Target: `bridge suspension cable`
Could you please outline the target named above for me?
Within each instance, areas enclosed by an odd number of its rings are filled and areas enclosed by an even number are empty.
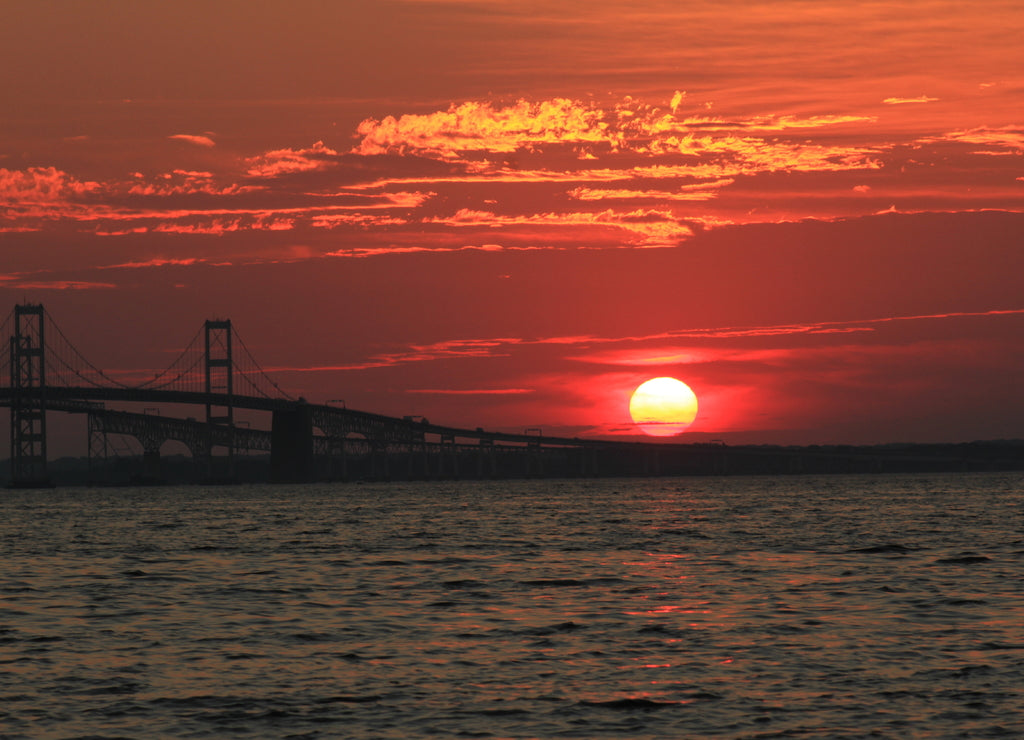
[[[11,386],[10,369],[10,340],[9,325],[13,320],[14,311],[10,310],[0,326],[0,383],[5,387]]]
[[[167,369],[158,373],[151,379],[137,386],[141,389],[161,390],[168,389],[187,391],[200,392],[204,389],[204,376],[203,371],[204,349],[202,340],[203,330],[200,329]]]
[[[122,388],[131,388],[132,386],[112,378],[85,358],[64,334],[49,312],[44,310],[47,327],[45,345],[48,354],[47,383],[52,385],[106,387],[114,386]],[[56,339],[51,339],[56,333]]]
[[[169,390],[201,393],[206,390],[206,351],[203,329],[199,329],[168,367],[141,382],[127,382],[98,367],[86,358],[70,341],[50,313],[44,309],[47,384],[54,386],[133,389],[142,390]],[[234,354],[231,367],[237,382],[243,384],[235,392],[271,399],[297,400],[281,388],[266,372],[238,334],[237,329],[232,328],[235,339],[242,351]],[[10,369],[11,359],[10,338],[14,333],[13,309],[0,324],[0,386],[7,387],[11,386]]]
[[[297,400],[282,389],[266,372],[252,354],[242,339],[235,327],[233,331],[234,337],[243,351],[241,359],[236,353],[234,361],[234,368],[239,378],[258,395],[268,398],[279,398],[283,397],[293,401]]]

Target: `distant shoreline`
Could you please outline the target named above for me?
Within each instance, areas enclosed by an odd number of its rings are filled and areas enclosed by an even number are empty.
[[[315,477],[308,482],[459,480],[694,476],[953,472],[1024,471],[1024,440],[995,440],[958,443],[907,443],[875,445],[812,445],[798,446],[758,445],[626,443],[620,446],[610,442],[598,465],[583,471],[571,460],[551,456],[529,471],[511,470],[484,472],[473,464],[473,451],[464,451],[465,462],[452,474],[428,476],[403,474],[404,468],[397,464],[384,474],[372,465],[359,465],[359,460],[349,461],[347,476],[324,474]],[[298,482],[273,480],[269,455],[236,456],[233,475],[212,478],[203,474],[197,461],[182,454],[161,459],[159,476],[143,476],[144,463],[141,455],[112,458],[99,465],[84,457],[64,457],[49,462],[49,487],[118,486]],[[0,481],[10,481],[10,460],[0,461]]]

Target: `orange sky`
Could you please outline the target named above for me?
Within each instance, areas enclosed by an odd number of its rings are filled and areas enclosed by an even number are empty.
[[[84,355],[104,369],[149,371],[167,364],[206,318],[230,317],[257,358],[288,391],[315,400],[343,398],[349,407],[467,427],[586,436],[633,435],[627,394],[644,379],[668,374],[686,381],[700,397],[700,415],[683,439],[795,443],[939,441],[1024,437],[1024,294],[1024,7],[1016,2],[656,1],[423,0],[139,3],[40,0],[6,5],[0,46],[0,300],[43,302]]]

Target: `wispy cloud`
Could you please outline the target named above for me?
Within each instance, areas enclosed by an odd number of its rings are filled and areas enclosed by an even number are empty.
[[[216,146],[216,142],[207,135],[176,134],[168,137],[170,139],[184,142],[203,147],[210,148]]]
[[[572,227],[590,226],[597,227],[610,227],[631,233],[630,241],[635,244],[671,246],[693,234],[692,229],[674,217],[671,212],[657,209],[636,209],[626,212],[615,211],[610,209],[599,212],[572,212],[529,214],[518,216],[507,216],[470,209],[462,209],[449,216],[442,216],[425,219],[427,223],[438,223],[453,226],[482,226],[490,228],[515,226],[535,228],[539,226]]]
[[[955,312],[871,318],[862,320],[813,322],[764,326],[690,328],[642,335],[605,336],[581,335],[522,338],[510,337],[455,339],[424,345],[413,345],[400,351],[375,355],[364,361],[350,364],[290,369],[304,372],[372,369],[421,362],[470,358],[507,358],[515,348],[544,345],[587,348],[588,352],[568,356],[564,359],[589,363],[639,367],[646,366],[695,364],[724,359],[747,362],[756,361],[764,362],[789,355],[785,348],[763,349],[732,349],[723,354],[721,350],[690,346],[682,347],[665,343],[680,340],[697,341],[733,340],[806,336],[842,335],[875,331],[875,327],[887,324],[969,318],[989,318],[1024,315],[1024,309],[997,309],[977,312]],[[620,349],[589,349],[611,345],[626,345]],[[658,343],[638,349],[631,345]]]
[[[806,335],[842,334],[873,331],[875,327],[886,324],[906,322],[966,318],[998,317],[1024,314],[1024,309],[997,309],[977,312],[955,312],[884,317],[844,321],[827,321],[759,326],[696,328],[677,330],[642,336],[611,338],[573,338],[571,343],[639,342],[672,339],[730,339]]]
[[[80,290],[113,289],[119,287],[113,283],[71,280],[61,280],[39,281],[26,280],[22,281],[15,280],[10,282],[0,282],[0,286],[23,290]]]
[[[495,388],[491,389],[409,389],[404,392],[414,394],[447,395],[465,395],[469,396],[490,395],[520,395],[534,393],[536,389],[518,388]]]
[[[676,191],[632,189],[624,188],[599,188],[579,187],[567,192],[570,197],[585,201],[638,199],[660,201],[701,201],[713,199],[719,195],[718,189],[735,181],[731,178],[698,186],[682,186]]]
[[[923,141],[945,141],[958,142],[1003,148],[1009,153],[1024,153],[1024,126],[1008,126],[999,128],[981,127],[948,133],[944,136],[925,139]]]
[[[554,250],[561,248],[552,246],[547,247],[533,246],[506,246],[494,244],[482,244],[478,245],[467,245],[454,247],[434,246],[427,247],[421,246],[393,246],[353,247],[326,253],[325,257],[357,258],[401,254],[422,254],[427,253],[441,255],[462,252],[522,252]]]
[[[992,157],[1024,151],[1024,136],[1018,126],[964,129],[932,139],[880,135],[876,117],[839,111],[797,114],[710,115],[679,92],[665,100],[570,98],[466,101],[442,110],[363,119],[349,149],[317,139],[311,146],[270,149],[247,157],[204,154],[201,167],[185,163],[151,174],[132,172],[122,179],[89,180],[55,167],[0,170],[0,232],[23,233],[53,229],[132,241],[148,252],[135,261],[142,263],[167,253],[159,239],[177,235],[184,239],[247,233],[254,236],[251,248],[232,241],[234,253],[219,256],[242,262],[284,248],[273,241],[288,233],[308,247],[306,258],[451,251],[469,245],[500,244],[502,249],[635,249],[677,247],[701,231],[732,225],[845,219],[879,214],[891,205],[899,213],[1005,208],[1017,194],[1006,189],[1019,173],[1000,179],[1002,190],[963,188],[959,175],[966,164],[932,170],[932,187],[908,188],[897,171],[910,151],[925,161],[941,161],[939,149],[952,143],[976,145],[984,150],[961,155],[986,159],[989,171],[1012,169],[1011,157]],[[175,134],[172,139],[206,148],[207,135]],[[939,181],[939,171],[949,173],[949,183]]]
[[[115,184],[108,188],[112,191],[125,190],[129,195],[165,197],[183,195],[201,194],[227,196],[256,191],[259,187],[234,183],[218,184],[216,175],[210,172],[176,169],[171,172],[159,174],[154,178],[147,178],[141,173],[133,173],[132,180],[125,185]]]
[[[189,266],[205,262],[203,258],[167,258],[157,257],[152,259],[144,261],[135,261],[102,266],[97,269],[132,269],[173,266]]]
[[[30,167],[24,170],[11,170],[0,167],[0,202],[4,202],[7,207],[12,208],[43,204],[49,205],[66,201],[72,198],[95,193],[102,189],[101,183],[94,181],[84,181],[77,179],[68,173],[52,167]]]
[[[827,169],[873,166],[873,149],[769,140],[754,134],[759,131],[767,133],[871,122],[870,117],[852,115],[786,116],[764,116],[730,121],[703,117],[678,118],[675,113],[631,99],[606,107],[580,101],[561,98],[536,102],[523,100],[507,106],[476,102],[453,105],[447,111],[363,120],[357,131],[364,138],[352,151],[363,155],[382,154],[414,154],[454,161],[477,158],[482,154],[502,155],[537,152],[553,148],[574,153],[577,159],[599,159],[605,155],[627,153],[652,156],[680,154],[735,157],[749,166],[774,169]],[[745,168],[737,162],[734,172]]]
[[[305,149],[281,149],[269,151],[248,160],[249,168],[247,172],[251,177],[268,178],[300,172],[307,172],[326,169],[338,156],[338,152],[326,146],[323,141],[318,141],[310,147]]]
[[[356,130],[362,139],[353,152],[366,155],[392,153],[403,154],[413,152],[429,153],[444,158],[457,159],[467,152],[513,153],[527,146],[541,144],[613,143],[615,135],[604,111],[582,105],[572,100],[562,98],[537,102],[522,100],[508,106],[498,107],[486,102],[468,102],[452,106],[447,110],[429,114],[411,114],[364,120]]]
[[[938,98],[931,97],[924,95],[912,98],[902,97],[890,97],[883,100],[882,102],[889,105],[916,104],[920,104],[934,102],[938,102]]]

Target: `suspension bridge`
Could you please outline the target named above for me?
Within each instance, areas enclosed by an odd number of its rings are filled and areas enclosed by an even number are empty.
[[[280,482],[362,479],[423,479],[679,475],[736,473],[871,472],[922,470],[1018,470],[1024,468],[1020,446],[978,444],[890,448],[773,448],[711,444],[649,443],[545,436],[536,428],[519,434],[435,425],[418,416],[393,417],[295,398],[280,387],[253,357],[230,320],[207,320],[166,368],[142,378],[138,372],[102,370],[77,349],[42,304],[19,304],[0,322],[0,407],[10,408],[10,487],[49,487],[47,419],[57,413],[86,416],[88,465],[101,483],[115,442],[131,437],[141,449],[140,469],[131,477],[146,482],[162,481],[161,450],[169,440],[185,445],[191,455],[194,481],[233,481],[240,461],[269,458],[265,478]]]
[[[16,305],[0,327],[0,406],[10,407],[10,484],[19,487],[46,486],[49,481],[47,451],[47,420],[55,411],[86,416],[89,464],[101,470],[111,449],[111,437],[133,437],[142,448],[142,478],[160,480],[160,449],[171,439],[186,445],[203,479],[232,479],[239,455],[269,454],[269,477],[276,481],[361,478],[396,478],[411,479],[658,473],[658,454],[666,446],[544,436],[536,429],[520,434],[463,429],[431,424],[421,417],[396,418],[333,405],[312,403],[289,395],[266,373],[242,341],[230,320],[207,320],[168,367],[141,381],[122,372],[105,371],[84,357],[41,304]],[[262,429],[240,419],[240,413],[263,417]],[[161,413],[156,406],[187,410],[174,416]]]

